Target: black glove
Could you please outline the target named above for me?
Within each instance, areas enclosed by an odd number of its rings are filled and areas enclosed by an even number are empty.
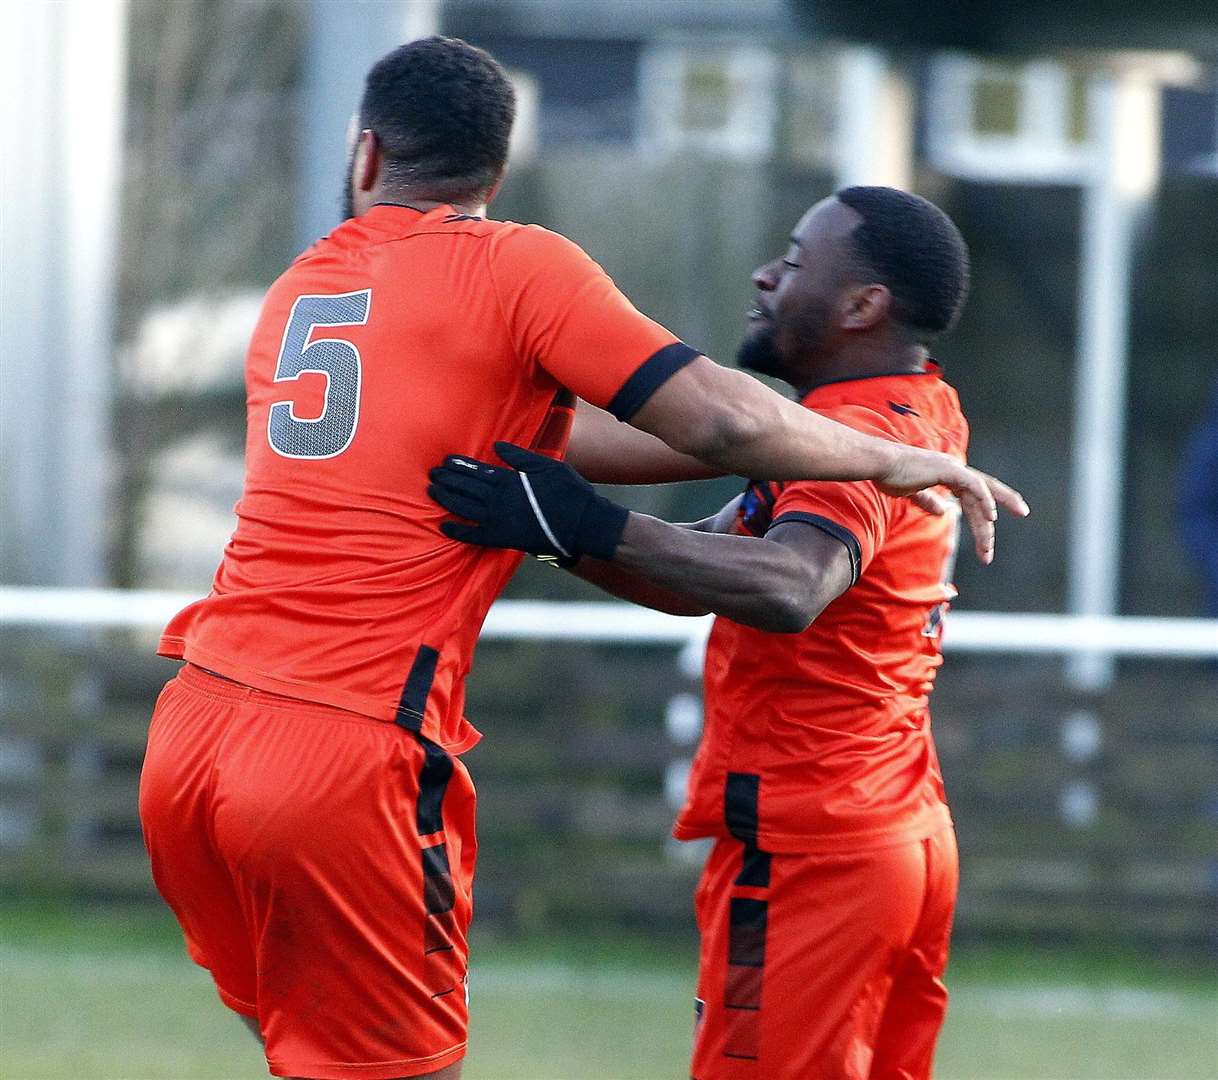
[[[609,560],[620,542],[629,511],[603,497],[570,466],[504,441],[494,443],[495,452],[513,469],[496,466],[467,457],[449,455],[441,466],[431,470],[428,495],[445,509],[475,524],[444,521],[439,528],[449,538],[483,546],[514,549],[546,556],[557,556],[568,565],[584,554]]]

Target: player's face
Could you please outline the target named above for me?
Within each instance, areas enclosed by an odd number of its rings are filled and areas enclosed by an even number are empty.
[[[814,368],[817,360],[833,352],[838,342],[838,320],[848,264],[847,240],[858,220],[857,214],[832,197],[813,206],[798,223],[784,255],[756,269],[752,279],[759,292],[749,316],[749,329],[738,350],[738,360],[742,367],[799,384]]]

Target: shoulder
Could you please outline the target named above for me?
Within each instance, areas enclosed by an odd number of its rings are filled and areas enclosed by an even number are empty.
[[[596,266],[581,247],[563,235],[538,225],[503,222],[487,222],[492,258],[497,262],[526,262],[534,267],[555,264],[561,266],[581,265]]]
[[[487,249],[487,266],[491,279],[501,296],[524,295],[541,298],[548,307],[576,296],[587,284],[609,280],[602,268],[576,244],[560,234],[536,225],[523,225],[512,222],[494,222]]]
[[[900,441],[907,441],[903,429],[909,426],[901,422],[906,416],[895,410],[886,408],[878,403],[863,403],[839,402],[823,406],[811,405],[812,410],[844,425],[866,433]]]
[[[937,393],[930,395],[904,395],[897,391],[856,401],[842,400],[812,407],[822,415],[867,434],[915,446],[963,456],[968,444],[968,427],[954,390],[941,383]]]

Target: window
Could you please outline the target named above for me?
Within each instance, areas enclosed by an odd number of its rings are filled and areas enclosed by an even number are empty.
[[[1088,158],[1088,100],[1086,76],[1055,62],[1001,63],[948,54],[936,57],[931,64],[927,105],[927,153],[934,166],[948,173],[973,179],[1015,181],[1076,182],[1085,177]]]
[[[769,50],[758,47],[686,47],[660,44],[645,51],[640,71],[640,140],[643,153],[666,154],[694,151],[743,160],[768,158],[773,148],[776,111],[777,60]]]

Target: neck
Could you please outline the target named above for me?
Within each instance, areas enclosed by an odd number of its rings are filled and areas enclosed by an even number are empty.
[[[903,343],[896,345],[889,341],[884,343],[864,342],[854,343],[817,361],[813,370],[807,372],[799,381],[792,384],[801,398],[820,385],[832,382],[890,374],[908,374],[926,372],[929,355],[924,346],[912,343]]]
[[[384,203],[409,207],[425,213],[442,206],[452,206],[457,213],[475,216],[485,216],[486,199],[471,199],[456,201],[440,198],[428,193],[386,186],[379,186],[369,193],[370,204]]]

